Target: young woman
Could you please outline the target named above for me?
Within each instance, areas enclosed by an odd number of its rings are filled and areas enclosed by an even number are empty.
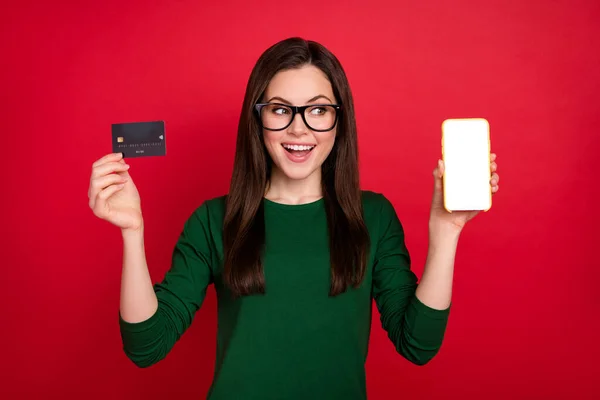
[[[144,368],[162,360],[189,326],[203,302],[208,285],[214,284],[218,299],[218,325],[217,356],[209,399],[365,399],[366,395],[364,367],[368,346],[373,298],[380,313],[382,325],[399,354],[417,365],[426,364],[440,349],[450,309],[455,252],[462,228],[477,212],[448,213],[443,209],[442,188],[443,163],[439,160],[434,172],[434,190],[429,223],[429,252],[420,284],[411,269],[403,229],[391,203],[381,194],[359,190],[356,129],[352,95],[344,70],[334,55],[318,43],[292,38],[275,44],[260,57],[249,79],[239,123],[234,168],[228,195],[204,201],[188,218],[174,250],[171,267],[160,283],[153,285],[147,267],[144,248],[144,229],[139,195],[121,154],[108,154],[93,164],[89,196],[93,213],[121,228],[124,245],[121,298],[119,318],[125,354],[137,365]],[[498,190],[495,158],[491,155],[491,192]]]

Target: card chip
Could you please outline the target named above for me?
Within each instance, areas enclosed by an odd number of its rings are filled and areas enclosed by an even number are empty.
[[[122,137],[118,137],[117,140],[118,143],[122,143],[124,140],[124,138]]]

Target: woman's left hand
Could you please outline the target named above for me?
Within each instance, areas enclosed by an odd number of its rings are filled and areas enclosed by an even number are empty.
[[[442,160],[438,160],[438,165],[433,172],[434,178],[434,191],[431,208],[430,219],[430,225],[436,227],[446,225],[459,230],[462,230],[466,223],[477,215],[480,211],[455,211],[451,213],[444,208],[443,199],[443,184],[444,164]],[[499,180],[499,176],[497,172],[496,153],[490,154],[490,163],[491,175],[490,182],[492,194],[498,193],[499,188],[498,184]]]

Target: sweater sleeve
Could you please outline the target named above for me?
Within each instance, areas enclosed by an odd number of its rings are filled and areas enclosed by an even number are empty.
[[[431,308],[424,304],[416,297],[417,277],[410,268],[410,256],[405,244],[403,228],[392,205],[383,195],[382,205],[380,213],[379,234],[373,269],[373,296],[380,315],[382,326],[393,343],[398,353],[416,365],[424,365],[434,357],[440,349],[444,336],[449,314],[449,309],[439,310]]]
[[[164,359],[175,344],[191,324],[195,314],[201,306],[206,294],[207,287],[212,281],[211,263],[213,250],[211,250],[208,211],[204,203],[186,221],[174,248],[172,255],[171,267],[160,282],[154,284],[154,289],[158,302],[158,309],[151,317],[144,321],[133,323],[123,320],[119,312],[119,323],[124,353],[136,365],[140,367],[148,367]]]

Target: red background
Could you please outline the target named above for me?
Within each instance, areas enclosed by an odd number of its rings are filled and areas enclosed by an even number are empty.
[[[375,314],[368,364],[368,392],[372,399],[475,398],[479,399],[590,398],[599,393],[598,252],[598,127],[600,120],[600,3],[596,1],[461,1],[307,2],[106,1],[102,2],[5,2],[1,29],[3,153],[2,160],[2,350],[0,397],[9,399],[62,397],[128,399],[203,398],[211,382],[215,352],[216,302],[212,288],[193,325],[166,359],[150,369],[138,369],[123,356],[117,322],[121,260],[121,238],[117,229],[94,217],[86,205],[91,162],[110,151],[110,123],[164,119],[167,127],[167,157],[130,160],[132,175],[141,193],[146,225],[146,252],[153,279],[159,279],[169,266],[171,251],[186,218],[203,200],[226,192],[232,165],[237,121],[248,75],[259,54],[276,41],[295,34],[320,41],[340,58],[350,79],[356,103],[363,187],[385,193],[393,202],[405,227],[416,273],[420,276],[426,255],[428,210],[432,186],[431,172],[440,153],[440,124],[445,117],[486,117],[491,123],[492,148],[498,155],[501,188],[491,211],[470,222],[461,238],[456,263],[454,305],[441,353],[425,367],[413,366],[395,353]]]

